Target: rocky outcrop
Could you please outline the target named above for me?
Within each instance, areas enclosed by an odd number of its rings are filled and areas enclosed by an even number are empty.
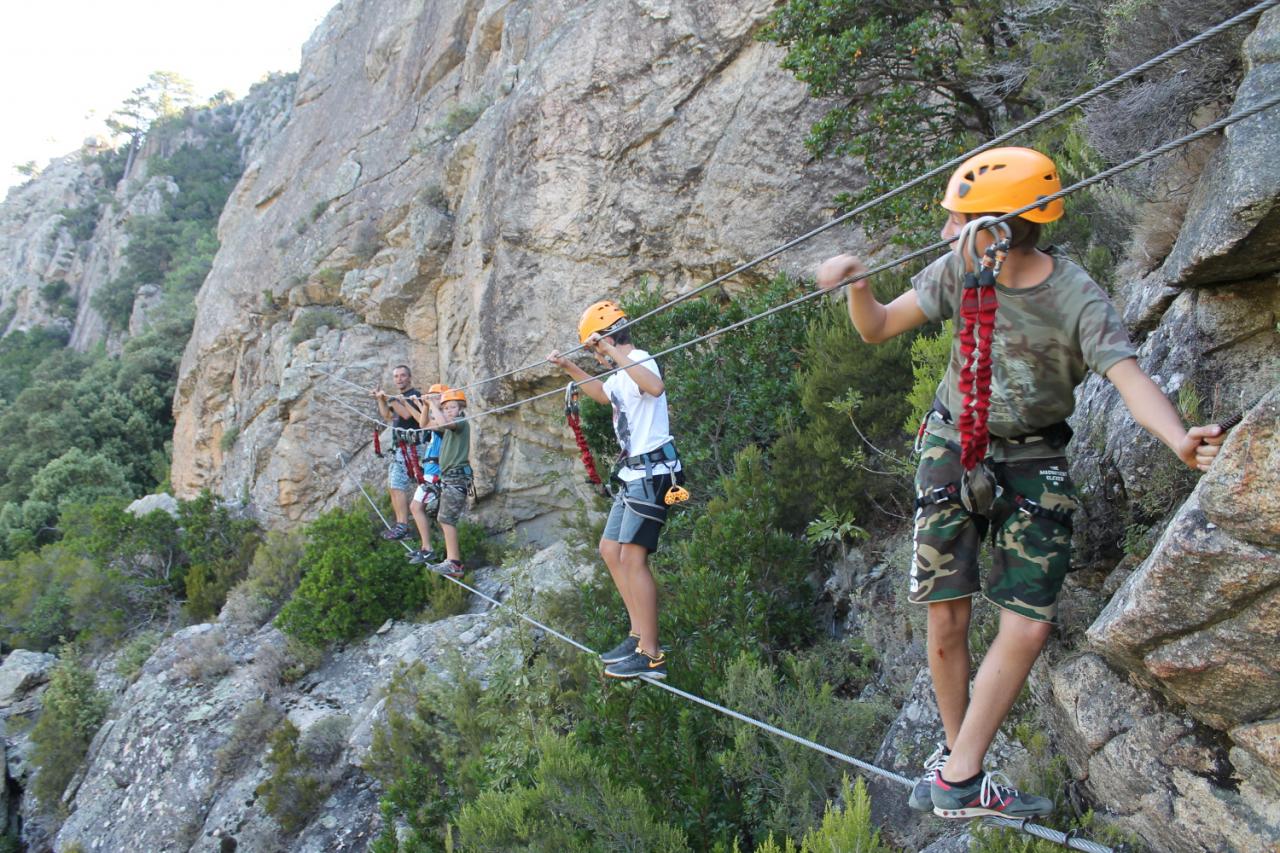
[[[108,339],[108,328],[91,304],[93,295],[122,271],[127,240],[126,225],[138,217],[159,214],[168,198],[183,191],[171,179],[148,177],[147,162],[156,157],[166,157],[183,144],[201,145],[213,126],[230,126],[239,141],[244,162],[249,162],[286,120],[293,92],[291,79],[277,77],[255,87],[245,99],[194,111],[182,132],[150,136],[134,158],[130,173],[119,178],[109,145],[99,138],[89,139],[81,150],[53,162],[36,178],[10,191],[0,209],[0,334],[42,326],[60,326],[70,332],[70,346],[84,351]],[[146,329],[147,310],[158,300],[158,282],[144,285],[126,334],[132,336]]]
[[[1087,524],[1077,526],[1078,551],[1087,565],[1107,565],[1128,524],[1132,533],[1150,524],[1157,535],[1149,555],[1131,554],[1101,588],[1115,592],[1086,630],[1089,653],[1072,657],[1051,669],[1053,728],[1076,773],[1101,805],[1158,850],[1271,850],[1280,834],[1280,770],[1272,740],[1280,710],[1280,535],[1275,498],[1280,457],[1280,286],[1280,173],[1270,152],[1280,121],[1274,110],[1229,129],[1195,181],[1188,210],[1172,249],[1159,267],[1141,279],[1123,282],[1119,298],[1140,341],[1141,364],[1194,422],[1205,423],[1243,413],[1209,473],[1197,478],[1135,424],[1112,388],[1096,376],[1080,392],[1073,473],[1082,487]],[[1246,73],[1235,108],[1243,108],[1274,89],[1280,74],[1280,15],[1272,9],[1245,43]]]
[[[396,622],[329,655],[321,665],[292,684],[281,684],[285,639],[272,625],[245,633],[228,623],[195,625],[163,640],[133,683],[123,688],[107,720],[93,740],[84,772],[64,797],[71,811],[52,844],[59,851],[78,843],[84,850],[277,850],[312,851],[365,850],[381,828],[377,786],[365,769],[375,729],[384,717],[386,687],[405,665],[416,664],[447,676],[447,659],[456,654],[472,675],[481,678],[493,661],[499,661],[513,621],[474,597],[469,611],[433,622]],[[265,761],[267,737],[284,716],[295,725],[306,743],[308,732],[335,731],[340,735],[332,763],[329,793],[295,836],[285,833],[265,809],[258,787],[272,773]],[[523,594],[543,593],[581,582],[595,568],[578,564],[564,545],[557,545],[510,569],[475,572],[471,582],[489,595],[504,600],[515,587]]]
[[[6,656],[0,668],[0,707],[7,707],[24,698],[36,687],[48,681],[50,671],[57,659],[54,655],[19,649],[15,649]]]
[[[570,4],[460,0],[426,5],[364,0],[336,7],[306,46],[290,122],[247,169],[221,220],[222,249],[198,301],[198,323],[183,361],[175,406],[174,490],[183,497],[209,487],[226,495],[247,493],[275,524],[304,519],[354,494],[330,460],[360,448],[370,424],[330,401],[327,392],[373,414],[366,398],[312,370],[309,363],[364,386],[386,381],[391,364],[408,361],[422,382],[464,384],[538,359],[573,342],[573,324],[584,303],[646,284],[668,293],[681,291],[827,219],[834,195],[858,179],[834,163],[816,165],[804,151],[801,132],[822,109],[778,63],[780,52],[751,38],[773,2]],[[565,473],[574,462],[555,401],[476,421],[474,449],[482,518],[504,524],[541,518],[563,505],[563,483],[547,483],[548,469]],[[474,412],[562,382],[544,368],[468,391]],[[742,279],[740,287],[782,268],[805,271],[847,237],[832,233]],[[367,450],[360,450],[352,469],[360,478],[375,478]],[[220,438],[234,428],[238,440],[226,451]]]

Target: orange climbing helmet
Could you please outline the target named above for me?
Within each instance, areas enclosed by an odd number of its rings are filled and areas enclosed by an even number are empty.
[[[446,385],[441,383],[435,383],[430,386],[427,393],[434,394],[442,394],[448,391],[449,387]]]
[[[603,300],[592,304],[583,313],[578,325],[580,343],[585,343],[592,334],[603,333],[619,323],[626,320],[626,315],[613,301]]]
[[[465,395],[463,391],[459,389],[448,389],[443,392],[440,401],[441,404],[453,401],[459,402],[465,405],[466,401]]]
[[[1010,213],[1062,189],[1056,166],[1049,157],[1032,149],[1017,147],[994,148],[973,156],[960,165],[950,179],[941,206],[955,213]],[[1019,214],[1022,218],[1038,223],[1049,223],[1061,218],[1064,212],[1063,199],[1056,199]]]

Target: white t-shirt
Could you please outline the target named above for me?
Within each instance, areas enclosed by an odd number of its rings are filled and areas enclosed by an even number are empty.
[[[671,440],[666,393],[656,397],[642,392],[627,370],[621,370],[607,378],[602,385],[612,404],[614,430],[624,456],[635,456],[658,449]],[[650,353],[634,348],[627,356],[631,362],[661,378],[661,374],[656,362],[648,358]],[[618,476],[627,483],[645,477],[645,469],[622,467]],[[664,462],[653,464],[653,474],[668,474],[680,469],[679,463]]]

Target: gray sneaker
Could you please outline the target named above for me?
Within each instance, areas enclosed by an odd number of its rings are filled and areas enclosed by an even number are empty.
[[[627,638],[611,650],[603,653],[600,656],[601,661],[606,664],[610,664],[618,662],[635,653],[639,642],[639,636],[635,634],[630,634]]]
[[[461,561],[447,559],[441,562],[429,565],[429,570],[435,573],[454,579],[461,579],[464,575],[465,570],[464,565]]]
[[[638,650],[619,661],[605,667],[604,674],[608,677],[620,679],[630,679],[642,676],[654,679],[664,679],[667,677],[666,656],[661,653],[655,660],[642,651]]]
[[[909,807],[914,810],[924,812],[932,811],[931,787],[935,776],[946,762],[946,755],[944,755],[944,745],[939,745],[937,749],[924,761],[923,773],[916,781],[909,796],[908,803]]]
[[[419,549],[410,553],[408,561],[411,565],[428,565],[433,564],[439,561],[439,555],[431,550]]]
[[[962,787],[950,785],[937,773],[931,785],[931,798],[934,814],[942,818],[965,819],[989,815],[1016,818],[1047,816],[1053,812],[1054,804],[1052,800],[1042,797],[1020,793],[1009,784],[1009,780],[1001,772],[987,772],[976,782]]]

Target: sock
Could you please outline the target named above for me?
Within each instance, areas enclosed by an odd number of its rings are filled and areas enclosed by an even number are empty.
[[[951,748],[944,745],[942,752],[942,757],[949,757],[951,754]]]
[[[983,775],[981,772],[967,779],[958,781],[953,781],[939,774],[939,778],[949,786],[956,788],[962,788],[971,786],[981,780]]]

